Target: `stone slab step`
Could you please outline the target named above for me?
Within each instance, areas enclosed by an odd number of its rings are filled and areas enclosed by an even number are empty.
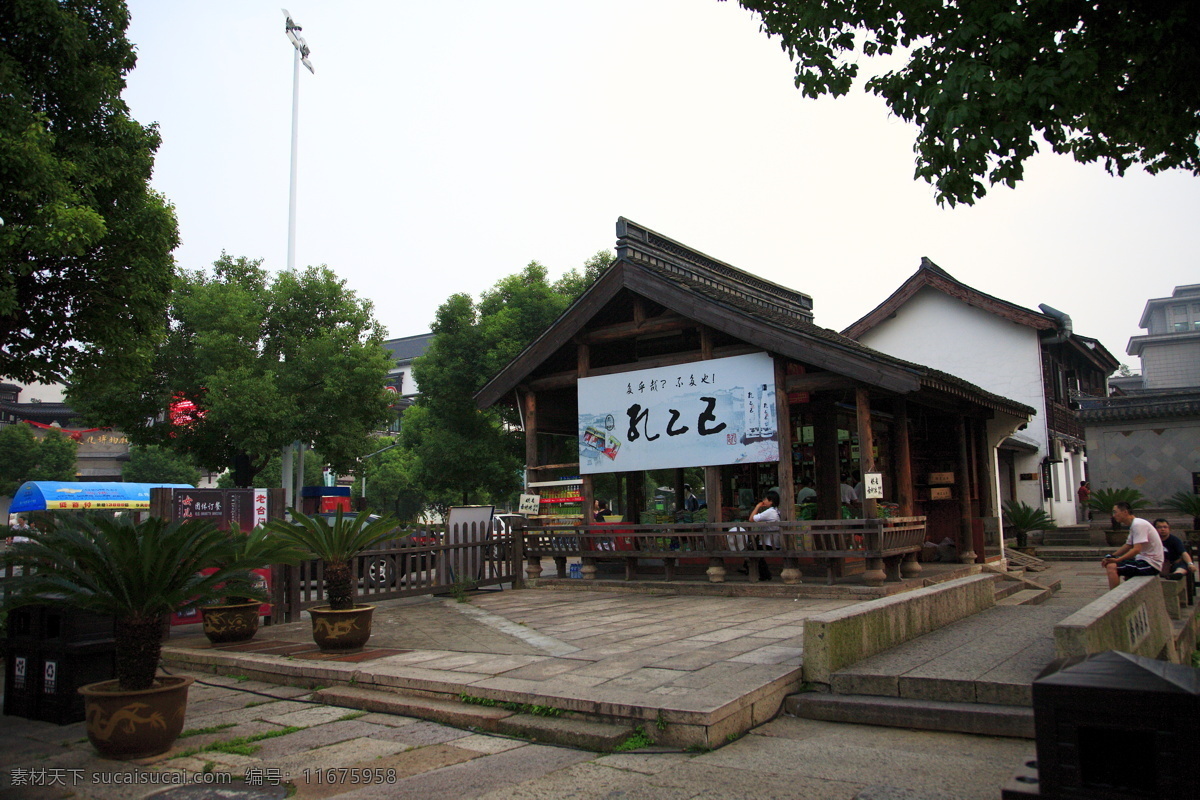
[[[1052,596],[1053,592],[1048,588],[1024,588],[1014,592],[1002,598],[998,596],[996,603],[998,605],[1031,605],[1043,603]]]
[[[516,736],[539,742],[604,752],[611,751],[633,733],[633,726],[566,717],[550,717],[520,712],[496,706],[477,705],[447,700],[406,695],[398,693],[352,687],[334,687],[315,692],[314,699],[332,705],[360,710],[409,716],[458,727]]]
[[[1031,739],[1035,737],[1033,710],[1028,707],[856,695],[844,695],[810,692],[789,696],[785,702],[785,711],[795,716],[808,719],[987,735]]]
[[[1001,601],[1010,597],[1024,588],[1022,583],[1016,580],[1006,580],[1002,578],[995,583],[995,600],[998,605]],[[1011,570],[1007,575],[1012,576]]]

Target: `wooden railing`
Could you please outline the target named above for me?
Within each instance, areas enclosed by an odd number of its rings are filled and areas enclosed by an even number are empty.
[[[577,557],[583,559],[582,577],[595,578],[595,559],[626,559],[626,579],[632,579],[639,559],[662,559],[667,580],[673,580],[677,558],[706,558],[711,561],[707,572],[710,582],[723,582],[725,573],[722,561],[727,558],[784,558],[784,583],[800,583],[800,574],[795,559],[817,559],[824,562],[827,581],[832,583],[842,561],[854,558],[866,559],[864,581],[870,585],[917,575],[921,571],[915,557],[924,544],[926,529],[924,516],[877,519],[805,520],[790,522],[760,523],[735,522],[650,525],[615,523],[581,526],[537,526],[524,531],[524,551],[531,579],[540,573],[540,559],[553,557],[563,578],[566,558]]]
[[[393,540],[356,557],[351,564],[358,603],[370,603],[416,595],[444,593],[520,581],[523,558],[520,539],[514,540],[511,534],[474,526],[462,531],[448,531],[445,525],[425,525],[406,530],[413,535],[436,538],[437,545]],[[293,567],[279,566],[272,567],[271,599],[277,621],[296,621],[302,610],[325,604],[322,561],[310,560]],[[456,539],[465,540],[460,543],[446,543]]]

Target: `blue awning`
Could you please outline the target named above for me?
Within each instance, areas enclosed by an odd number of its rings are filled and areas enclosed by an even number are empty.
[[[149,509],[150,489],[155,488],[169,488],[194,489],[190,484],[162,484],[142,483],[29,481],[21,485],[15,494],[8,512],[13,514],[22,512],[65,509],[70,510],[92,510]]]

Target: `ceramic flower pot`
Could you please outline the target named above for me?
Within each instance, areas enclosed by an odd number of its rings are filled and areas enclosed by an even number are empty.
[[[259,626],[259,610],[261,603],[256,601],[247,603],[201,607],[203,630],[207,638],[214,644],[224,644],[248,641],[255,635]]]
[[[375,606],[365,605],[357,605],[350,609],[334,611],[327,606],[308,609],[311,616],[314,641],[322,651],[344,651],[362,648],[370,638],[372,617]]]
[[[101,757],[122,760],[150,757],[169,751],[183,729],[189,688],[195,678],[183,676],[159,676],[151,689],[123,692],[115,680],[88,684],[77,689],[85,697],[86,730],[88,738]]]

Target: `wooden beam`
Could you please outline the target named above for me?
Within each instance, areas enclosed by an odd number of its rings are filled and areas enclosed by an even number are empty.
[[[799,375],[787,376],[785,382],[786,390],[791,392],[804,391],[815,391],[842,389],[854,389],[862,386],[860,382],[848,377],[832,373],[818,373]]]
[[[582,333],[576,338],[583,343],[595,344],[633,338],[644,335],[684,330],[697,327],[697,323],[672,313],[668,313],[640,322],[627,322],[596,328]]]
[[[837,435],[837,416],[835,407],[832,401],[818,397],[812,404],[814,423],[815,487],[817,492],[817,519],[841,519],[840,485],[840,468]]]
[[[700,326],[700,342],[701,358],[705,360],[713,359],[714,355],[712,329],[706,326]]]

